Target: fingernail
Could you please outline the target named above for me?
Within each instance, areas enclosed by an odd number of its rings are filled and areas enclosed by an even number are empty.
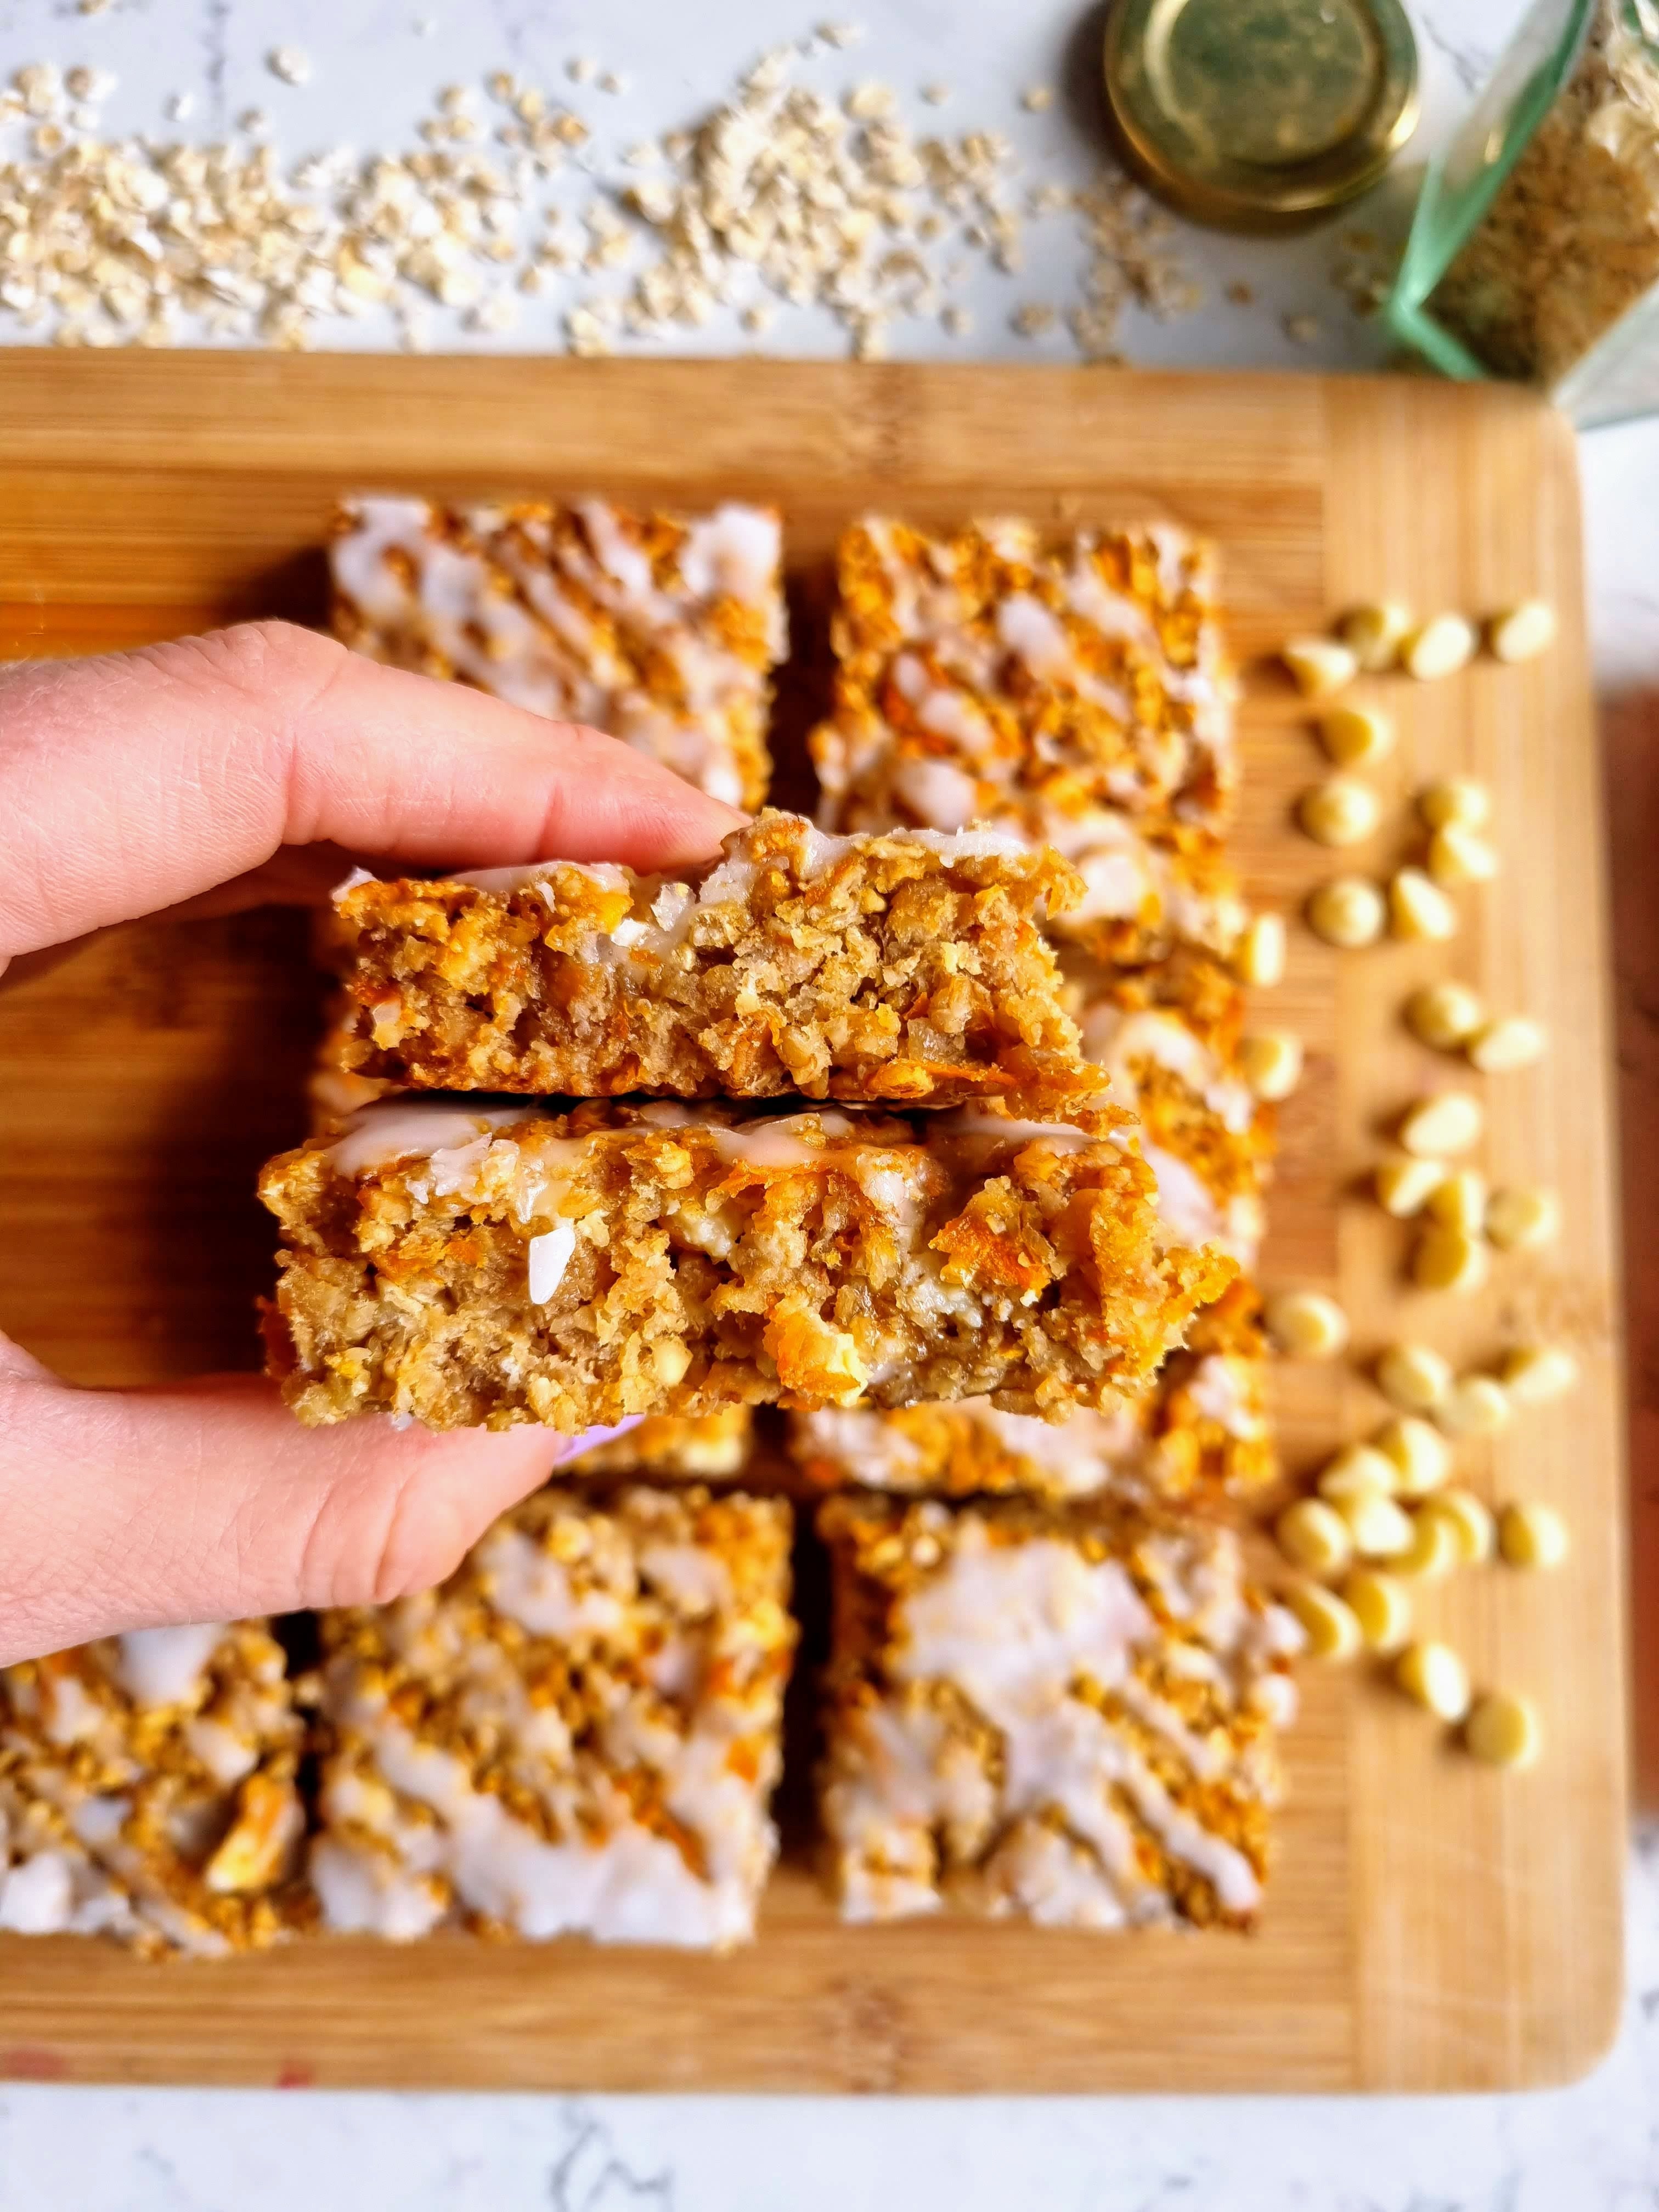
[[[643,1416],[631,1416],[614,1425],[595,1427],[566,1439],[551,1462],[552,1467],[562,1466],[574,1458],[624,1436],[641,1425]]]

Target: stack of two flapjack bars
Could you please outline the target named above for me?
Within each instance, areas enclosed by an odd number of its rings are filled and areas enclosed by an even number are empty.
[[[1231,1532],[1188,1507],[1260,1488],[1271,1469],[1253,1294],[1182,1255],[1254,1256],[1267,1132],[1235,1065],[1242,1001],[1228,959],[1245,920],[1217,835],[1231,784],[1231,713],[1206,554],[1171,532],[1085,534],[1048,555],[1020,524],[933,538],[878,520],[849,530],[841,548],[834,710],[813,740],[828,835],[768,817],[697,884],[641,885],[601,871],[541,870],[459,887],[359,886],[343,903],[357,951],[337,1064],[363,1082],[845,1100],[852,1114],[690,1116],[688,1200],[652,1218],[653,1266],[619,1274],[605,1225],[604,1298],[582,1309],[589,1357],[616,1330],[635,1379],[647,1359],[674,1406],[608,1455],[612,1468],[729,1473],[744,1447],[726,1423],[762,1397],[792,1405],[795,1461],[811,1488],[857,1489],[823,1510],[837,1584],[823,1805],[846,1911],[857,1917],[927,1909],[951,1895],[1058,1922],[1249,1921],[1265,1866],[1273,1725],[1287,1715],[1289,1624],[1243,1582]],[[766,666],[754,641],[781,638],[774,525],[749,513],[644,523],[603,507],[451,514],[379,501],[349,513],[336,546],[343,635],[381,656],[601,723],[685,769],[678,728],[710,640],[731,645],[732,741],[704,737],[705,787],[755,799]],[[1140,1112],[1158,1216],[1149,1241],[1194,1299],[1186,1338],[1148,1390],[1143,1379],[1182,1326],[1144,1267],[1148,1228],[1126,1184],[1123,1140],[1077,1075],[1033,928],[1046,912],[1088,1052]],[[712,538],[745,548],[744,605],[685,611],[698,642],[643,635],[720,565],[687,550]],[[510,1398],[491,1376],[459,1418],[545,1417],[550,1376],[515,1342]],[[366,1370],[290,1386],[331,1413],[363,1386]],[[1074,1751],[1020,1778],[1019,1745],[1032,1730]],[[1006,1708],[998,1670],[1041,1645],[1047,1656]],[[396,1371],[414,1411],[422,1359],[399,1325]],[[904,1137],[866,1118],[886,1103],[930,1115]],[[445,1352],[432,1376],[441,1395],[468,1372]],[[592,1221],[586,1193],[561,1199],[562,1221]],[[1078,1638],[1033,1635],[1058,1608]],[[546,672],[576,652],[580,668],[550,691]]]

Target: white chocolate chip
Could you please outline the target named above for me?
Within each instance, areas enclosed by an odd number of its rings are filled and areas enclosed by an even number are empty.
[[[1487,1279],[1490,1263],[1486,1243],[1459,1228],[1434,1225],[1424,1230],[1413,1252],[1411,1266],[1412,1279],[1419,1288],[1468,1296],[1481,1288]]]
[[[1477,1170],[1462,1169],[1445,1176],[1429,1196],[1426,1209],[1431,1219],[1441,1227],[1462,1231],[1466,1237],[1479,1237],[1483,1235],[1487,1195],[1486,1179]]]
[[[1395,1679],[1400,1687],[1413,1699],[1441,1719],[1452,1723],[1462,1720],[1468,1709],[1470,1693],[1467,1669],[1460,1656],[1444,1643],[1425,1640],[1410,1644],[1401,1654],[1395,1668]]]
[[[1309,1654],[1318,1660],[1343,1661],[1357,1656],[1364,1642],[1360,1622],[1345,1601],[1317,1583],[1302,1581],[1285,1592],[1285,1600],[1304,1631]]]
[[[1473,1756],[1485,1764],[1502,1768],[1523,1769],[1534,1765],[1542,1749],[1542,1729],[1534,1705],[1516,1693],[1500,1691],[1483,1694],[1468,1714],[1464,1730],[1465,1745]]]
[[[1338,635],[1354,654],[1359,668],[1370,673],[1382,673],[1395,666],[1401,644],[1413,628],[1411,610],[1399,600],[1360,605],[1346,611],[1338,623]]]
[[[1267,1301],[1264,1316],[1267,1329],[1276,1347],[1287,1357],[1305,1359],[1329,1359],[1340,1354],[1349,1340],[1349,1325],[1346,1315],[1334,1299],[1320,1292],[1300,1291],[1282,1293]]]
[[[1571,1546],[1567,1524],[1553,1508],[1539,1501],[1518,1501],[1504,1507],[1498,1522],[1498,1546],[1504,1562],[1516,1569],[1545,1571],[1554,1570],[1565,1561]]]
[[[1477,994],[1467,985],[1449,980],[1421,987],[1408,998],[1405,1011],[1406,1024],[1420,1042],[1436,1049],[1451,1051],[1464,1043],[1486,1022],[1485,1005]]]
[[[1383,933],[1388,911],[1381,891],[1367,879],[1357,877],[1337,878],[1317,887],[1308,902],[1307,913],[1311,928],[1323,941],[1340,949],[1355,949],[1376,945]]]
[[[1419,1343],[1402,1342],[1391,1346],[1378,1358],[1376,1371],[1377,1384],[1383,1395],[1401,1411],[1419,1414],[1436,1412],[1445,1401],[1453,1386],[1454,1376],[1449,1362],[1434,1348]]]
[[[1344,1446],[1322,1470],[1316,1483],[1317,1493],[1328,1502],[1340,1506],[1346,1500],[1364,1495],[1390,1496],[1395,1490],[1399,1474],[1392,1460],[1374,1447],[1358,1443]]]
[[[1408,674],[1419,680],[1437,680],[1462,670],[1474,656],[1477,643],[1476,632],[1466,618],[1457,613],[1445,613],[1434,617],[1409,632],[1402,641],[1399,659]]]
[[[1547,649],[1553,642],[1558,630],[1554,611],[1548,602],[1537,599],[1526,600],[1492,618],[1487,629],[1487,646],[1495,659],[1510,664],[1531,658]]]
[[[1281,648],[1280,658],[1304,696],[1321,701],[1334,696],[1352,684],[1359,668],[1355,654],[1348,647],[1328,638],[1311,638],[1292,641]]]
[[[1500,1370],[1502,1383],[1514,1405],[1528,1406],[1550,1402],[1574,1390],[1579,1379],[1579,1364],[1571,1351],[1560,1345],[1533,1344],[1513,1348],[1504,1356]]]
[[[1357,1622],[1366,1649],[1387,1656],[1401,1650],[1411,1633],[1413,1607],[1410,1591],[1395,1575],[1367,1566],[1354,1570],[1345,1580],[1341,1594]]]
[[[1518,1015],[1498,1018],[1486,1024],[1468,1041],[1465,1049],[1468,1060],[1480,1071],[1487,1074],[1512,1072],[1535,1063],[1544,1053],[1547,1038],[1541,1024],[1528,1018]]]
[[[1478,833],[1459,823],[1450,823],[1433,832],[1426,853],[1426,866],[1432,879],[1443,888],[1453,889],[1492,881],[1498,874],[1498,859],[1495,848]]]
[[[291,86],[301,86],[308,82],[312,73],[312,65],[308,54],[295,46],[283,46],[272,50],[267,58],[267,64],[272,74]]]
[[[1275,1525],[1275,1537],[1280,1550],[1291,1562],[1314,1575],[1327,1576],[1339,1572],[1351,1562],[1353,1547],[1348,1525],[1337,1510],[1320,1499],[1306,1498],[1295,1501],[1281,1513]]]
[[[1353,776],[1334,775],[1304,793],[1297,804],[1297,820],[1307,836],[1328,847],[1341,848],[1362,842],[1375,831],[1379,814],[1379,802],[1370,787]]]
[[[1409,1548],[1389,1563],[1394,1573],[1413,1579],[1437,1580],[1445,1577],[1460,1564],[1461,1550],[1455,1526],[1449,1519],[1419,1510],[1413,1516],[1413,1538]]]
[[[1300,1039],[1287,1031],[1268,1031],[1243,1037],[1238,1048],[1238,1066],[1244,1080],[1255,1097],[1269,1103],[1280,1102],[1294,1092],[1303,1073],[1304,1050]]]
[[[1272,988],[1283,981],[1286,957],[1286,929],[1282,915],[1262,912],[1252,917],[1240,938],[1235,954],[1235,969],[1241,981],[1253,988]]]
[[[1374,1438],[1374,1448],[1389,1460],[1395,1469],[1396,1495],[1417,1499],[1430,1495],[1443,1485],[1449,1472],[1452,1454],[1443,1433],[1418,1416],[1404,1415],[1388,1422]]]
[[[1374,1186],[1377,1200],[1385,1211],[1396,1218],[1410,1218],[1420,1212],[1431,1196],[1445,1181],[1448,1170],[1441,1161],[1398,1155],[1383,1159],[1374,1172]]]
[[[1533,1187],[1516,1187],[1495,1191],[1487,1210],[1486,1232],[1490,1241],[1502,1250],[1533,1249],[1553,1241],[1559,1234],[1560,1213],[1559,1200],[1552,1191]]]
[[[1444,891],[1421,869],[1408,866],[1397,871],[1389,886],[1389,916],[1394,934],[1405,941],[1449,941],[1457,930],[1457,911]]]
[[[1486,786],[1476,779],[1464,775],[1436,780],[1419,793],[1416,804],[1421,818],[1431,830],[1453,825],[1477,831],[1485,826],[1491,816],[1491,796]]]
[[[1481,1136],[1485,1116],[1479,1101],[1468,1093],[1450,1090],[1420,1101],[1407,1111],[1400,1125],[1400,1140],[1407,1152],[1417,1158],[1458,1155],[1468,1150]]]
[[[1437,1421],[1446,1433],[1455,1437],[1495,1434],[1507,1426],[1514,1413],[1506,1389],[1494,1376],[1471,1374],[1456,1379],[1434,1412]]]
[[[1477,1566],[1492,1559],[1496,1547],[1496,1527],[1493,1516],[1483,1501],[1465,1488],[1446,1488],[1434,1494],[1421,1509],[1422,1516],[1443,1519],[1452,1529],[1461,1564]]]
[[[1412,1519],[1392,1497],[1369,1491],[1342,1499],[1336,1508],[1347,1527],[1356,1553],[1362,1559],[1396,1558],[1410,1551],[1413,1531]]]
[[[1386,757],[1395,747],[1395,728],[1392,718],[1377,709],[1357,704],[1331,708],[1321,717],[1319,726],[1322,742],[1328,757],[1340,767],[1352,769],[1372,764]]]

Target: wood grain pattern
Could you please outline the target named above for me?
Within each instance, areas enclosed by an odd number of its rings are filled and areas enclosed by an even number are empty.
[[[1561,643],[1544,661],[1395,691],[1403,741],[1378,778],[1391,804],[1364,865],[1381,870],[1406,849],[1408,789],[1431,772],[1466,766],[1493,785],[1505,875],[1472,896],[1456,945],[1336,957],[1299,930],[1273,1014],[1308,1040],[1309,1078],[1286,1112],[1267,1276],[1338,1289],[1364,1351],[1410,1328],[1481,1358],[1535,1323],[1565,1331],[1586,1357],[1585,1388],[1469,1460],[1492,1494],[1545,1494],[1569,1512],[1576,1548],[1560,1577],[1468,1576],[1429,1594],[1424,1611],[1468,1654],[1475,1675],[1536,1694],[1551,1736],[1540,1770],[1504,1778],[1478,1770],[1373,1679],[1314,1674],[1290,1753],[1294,1792],[1266,1927],[1256,1941],[1100,1938],[963,1924],[842,1931],[794,1852],[771,1888],[760,1943],[726,1960],[643,1952],[320,1943],[213,1969],[149,1969],[93,1943],[0,1942],[0,2073],[92,2079],[628,2088],[962,2091],[1495,2087],[1568,2078],[1604,2048],[1617,2011],[1625,1753],[1622,1536],[1602,895],[1572,453],[1565,427],[1522,396],[1402,382],[879,367],[16,354],[0,357],[0,651],[78,652],[171,634],[228,614],[320,612],[319,534],[333,494],[351,484],[468,494],[598,491],[693,504],[733,494],[774,499],[787,513],[799,656],[783,696],[783,743],[797,744],[821,682],[826,554],[847,516],[878,501],[928,521],[1004,509],[1050,521],[1168,515],[1222,541],[1231,633],[1246,669],[1246,787],[1237,844],[1253,896],[1293,912],[1328,860],[1289,830],[1290,802],[1318,769],[1304,714],[1261,656],[1353,597],[1385,588],[1475,611],[1540,591],[1563,611]],[[249,1193],[253,1161],[294,1132],[313,1004],[295,917],[275,915],[189,929],[159,922],[112,934],[0,998],[0,1322],[77,1381],[117,1385],[252,1357],[248,1312],[270,1244]],[[1402,1232],[1355,1194],[1386,1117],[1424,1085],[1449,1078],[1397,1024],[1406,989],[1444,969],[1547,1019],[1554,1048],[1543,1070],[1491,1082],[1490,1169],[1560,1188],[1567,1234],[1547,1256],[1501,1261],[1486,1297],[1433,1303],[1401,1291]],[[1285,1370],[1282,1425],[1293,1465],[1382,1413],[1357,1370]]]

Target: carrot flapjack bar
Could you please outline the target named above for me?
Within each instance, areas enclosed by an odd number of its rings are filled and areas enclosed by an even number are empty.
[[[653,757],[715,798],[752,808],[763,800],[770,772],[765,739],[770,672],[787,647],[777,515],[734,503],[697,516],[633,514],[597,499],[557,507],[532,502],[444,507],[408,496],[360,496],[342,502],[330,546],[337,634],[349,645],[384,662],[470,684],[533,712],[603,729]]]
[[[1270,1813],[1280,1790],[1273,1733],[1295,1711],[1287,1661],[1301,1642],[1295,1622],[1245,1582],[1237,1536],[1194,1516],[1164,1521],[1119,1504],[1059,1507],[1008,1498],[954,1510],[939,1503],[845,1496],[821,1508],[818,1524],[832,1552],[834,1613],[820,1802],[843,1916],[854,1921],[896,1917],[953,1905],[1054,1925],[1119,1928],[1174,1923],[1247,1929],[1258,1913],[1268,1862]]]
[[[495,1524],[445,1585],[413,1598],[323,1617],[321,1831],[311,1849],[311,1878],[329,1928],[409,1941],[446,1922],[536,1940],[577,1931],[598,1939],[721,1947],[748,1938],[776,1843],[767,1806],[780,1767],[780,1714],[796,1634],[787,1609],[791,1512],[786,1502],[632,1486],[597,1504],[562,1489],[543,1490]]]
[[[0,1669],[0,1929],[23,1933],[106,1933],[147,1954],[216,1954],[271,1943],[295,1924],[301,1894],[295,1886],[305,1820],[295,1782],[301,1735],[282,1649],[259,1623],[143,1630]]]
[[[1265,1228],[1263,1200],[1273,1141],[1273,1113],[1256,1098],[1239,1070],[1238,1052],[1245,1012],[1244,994],[1231,972],[1209,954],[1187,948],[1141,969],[1118,969],[1091,962],[1076,963],[1072,977],[1072,1001],[1078,1012],[1085,1058],[1106,1073],[1113,1099],[1134,1111],[1141,1125],[1141,1149],[1158,1176],[1159,1210],[1170,1235],[1179,1242],[1213,1243],[1247,1267],[1253,1265]]]
[[[421,1090],[486,1090],[592,1098],[639,1091],[690,1097],[804,1096],[934,1106],[1000,1095],[1045,1112],[1096,1086],[1079,1067],[1075,1026],[1060,1006],[1059,974],[1040,922],[1078,887],[1064,861],[985,831],[831,838],[799,816],[769,811],[726,840],[720,861],[686,881],[559,861],[428,882],[355,878],[336,896],[348,1025],[345,1071]]]
[[[1231,682],[1220,647],[1211,549],[1172,528],[1080,532],[1050,552],[1027,523],[1000,520],[933,538],[896,520],[872,516],[844,532],[838,552],[834,710],[811,738],[827,827],[860,830],[913,821],[946,830],[978,821],[1022,820],[1028,835],[1072,854],[1083,823],[1101,810],[1218,826],[1234,778]]]
[[[699,1415],[732,1403],[901,1404],[984,1394],[1012,1410],[1055,1414],[1074,1405],[1108,1407],[1142,1387],[1200,1305],[1219,1295],[1235,1270],[1224,1255],[1169,1245],[1153,1209],[1154,1179],[1115,1110],[1090,1109],[1085,1126],[1023,1122],[984,1111],[895,1119],[830,1109],[780,1114],[674,1103],[587,1103],[568,1110],[418,1099],[369,1107],[337,1139],[316,1139],[268,1164],[259,1188],[284,1231],[277,1301],[265,1316],[270,1366],[301,1420],[319,1424],[376,1410],[410,1415],[436,1428],[539,1421],[569,1432],[648,1411]]]

